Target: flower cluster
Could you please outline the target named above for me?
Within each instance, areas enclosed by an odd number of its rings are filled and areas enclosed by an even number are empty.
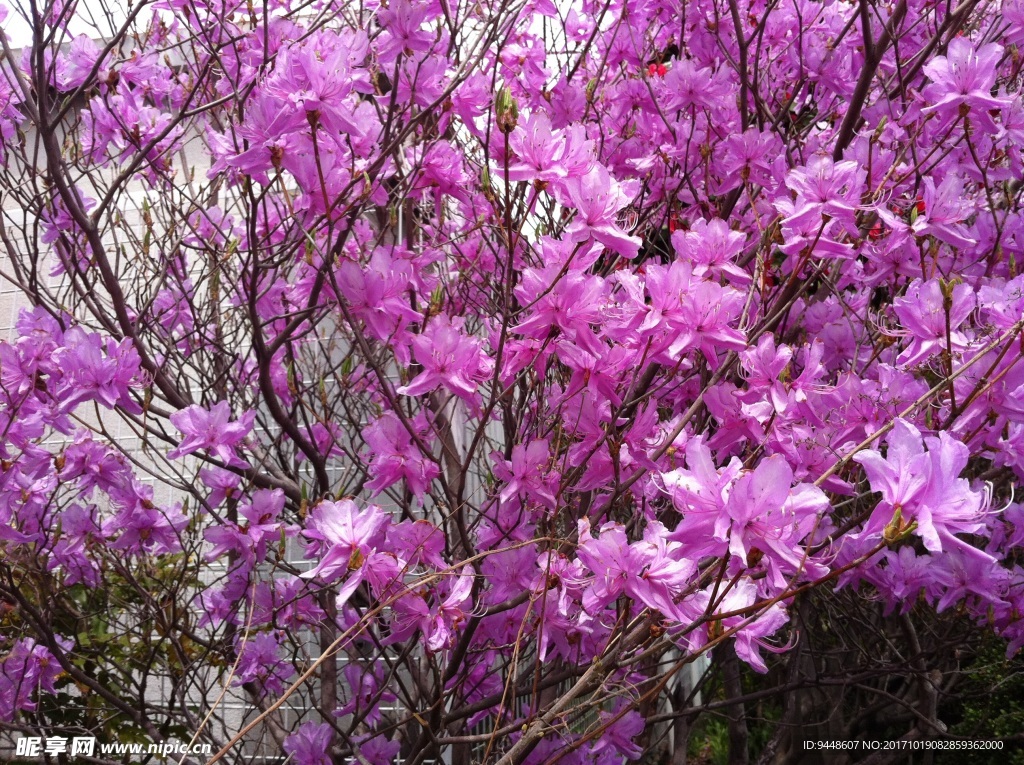
[[[40,30],[22,56],[5,55],[0,86],[0,190],[26,210],[19,238],[0,226],[13,280],[32,298],[0,352],[0,597],[17,582],[22,613],[67,611],[90,591],[139,610],[139,634],[161,633],[168,683],[231,666],[231,683],[262,707],[288,694],[308,712],[290,733],[271,730],[296,765],[318,765],[357,753],[361,763],[440,759],[446,743],[479,744],[469,730],[484,720],[502,763],[618,763],[643,757],[664,657],[738,659],[762,675],[799,635],[794,617],[807,592],[860,597],[886,616],[925,607],[997,633],[1012,654],[1024,644],[1024,510],[1012,497],[1024,478],[1024,201],[1024,129],[1020,12],[914,3],[641,2],[556,4],[402,0],[380,3],[315,2],[304,16],[279,3],[168,0],[115,45]],[[35,710],[38,694],[54,694],[60,665],[78,682],[97,659],[58,661],[50,649],[84,656],[93,637],[73,612],[76,639],[47,640],[30,614],[0,623],[0,719]],[[119,449],[108,427],[115,417],[140,447]],[[37,271],[50,258],[53,287]],[[592,723],[574,711],[586,696]]]

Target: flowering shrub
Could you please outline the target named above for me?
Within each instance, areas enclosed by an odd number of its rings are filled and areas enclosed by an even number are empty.
[[[75,4],[7,6],[0,97],[3,275],[27,298],[0,356],[0,716],[13,731],[210,741],[231,762],[253,754],[250,731],[291,763],[613,763],[659,756],[684,763],[689,725],[701,712],[726,709],[732,762],[748,757],[744,702],[772,696],[786,715],[765,751],[784,758],[816,718],[836,737],[860,735],[880,718],[909,738],[946,736],[936,697],[981,628],[999,636],[1011,656],[1024,644],[1024,508],[1013,499],[1024,474],[1023,102],[1020,95],[1024,17],[1017,5],[871,0],[531,2],[137,2],[83,25]],[[827,692],[809,701],[799,690],[815,683],[876,691],[845,721]],[[245,730],[223,707],[237,697],[253,712]]]

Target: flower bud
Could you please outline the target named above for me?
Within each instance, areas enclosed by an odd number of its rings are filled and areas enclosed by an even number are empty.
[[[889,545],[894,545],[910,536],[916,529],[918,525],[917,521],[913,520],[908,523],[904,522],[901,506],[897,504],[894,509],[893,519],[883,528],[883,539]]]
[[[498,93],[495,100],[495,108],[498,128],[504,133],[511,133],[515,128],[517,124],[518,114],[518,107],[516,102],[512,95],[511,91],[507,86],[502,88]]]
[[[873,135],[873,140],[877,142],[880,139],[888,121],[887,117],[884,114],[880,119],[878,124],[875,129]]]

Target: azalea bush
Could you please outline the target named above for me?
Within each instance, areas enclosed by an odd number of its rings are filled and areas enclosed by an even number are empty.
[[[957,682],[994,638],[1010,657],[1024,644],[1024,508],[1015,489],[1024,477],[1024,289],[1022,5],[885,0],[368,1],[140,0],[124,6],[7,0],[0,84],[0,271],[21,302],[0,357],[0,722],[11,735],[211,744],[214,762],[361,763],[673,763],[704,756],[714,730],[729,762],[797,762],[806,738],[959,742]],[[906,761],[899,751],[847,752],[853,760]]]

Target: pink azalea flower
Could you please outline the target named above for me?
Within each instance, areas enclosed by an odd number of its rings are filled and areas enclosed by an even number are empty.
[[[455,637],[459,627],[466,620],[467,612],[471,610],[471,595],[474,577],[469,575],[454,576],[454,584],[447,581],[434,591],[434,604],[429,603],[426,594],[416,593],[400,598],[394,605],[395,617],[392,623],[392,640],[396,642],[406,639],[417,631],[421,632],[427,650],[434,653],[450,646]]]
[[[747,566],[763,565],[768,571],[768,580],[774,587],[785,588],[788,577],[798,573],[808,578],[824,575],[828,571],[821,563],[807,556],[802,543],[812,531],[817,521],[830,507],[827,497],[820,489],[808,484],[793,485],[793,472],[785,458],[777,454],[762,460],[753,471],[743,474],[732,487],[723,512],[717,519],[714,532],[719,539],[728,540],[730,554]]]
[[[383,735],[369,735],[355,737],[361,758],[371,765],[393,765],[401,749],[401,742],[397,740],[389,740]]]
[[[109,538],[116,537],[109,545],[113,548],[139,554],[143,552],[155,554],[174,553],[181,550],[181,534],[190,520],[184,513],[180,504],[162,508],[153,503],[153,487],[133,480],[129,486],[111,493],[111,500],[119,509],[115,516],[106,520],[103,525],[103,535]]]
[[[278,520],[285,501],[284,493],[280,490],[261,490],[254,493],[251,503],[242,506],[238,511],[247,521],[241,525],[229,522],[209,527],[204,532],[205,539],[215,546],[206,555],[206,560],[214,560],[226,553],[235,553],[246,567],[250,568],[265,559],[270,544],[280,541],[283,526]]]
[[[577,552],[579,559],[595,576],[583,596],[583,608],[589,615],[597,615],[603,609],[635,586],[644,565],[643,557],[631,547],[621,524],[609,522],[602,526],[596,539],[592,536],[589,520],[583,519],[578,522],[579,544]]]
[[[337,283],[350,311],[355,317],[364,321],[368,335],[380,341],[400,344],[408,335],[407,328],[410,323],[421,320],[422,315],[408,305],[408,291],[410,287],[410,276],[405,261],[393,258],[385,249],[378,249],[366,266],[347,260],[342,262],[337,272]]]
[[[246,411],[239,420],[231,421],[231,406],[225,401],[220,401],[209,409],[205,409],[199,405],[193,405],[171,415],[170,420],[184,437],[176,448],[168,452],[168,459],[174,459],[202,450],[221,460],[226,465],[245,469],[249,465],[236,454],[235,448],[244,442],[255,421],[255,411]]]
[[[899,511],[903,528],[916,522],[916,533],[929,551],[940,552],[948,545],[962,544],[953,535],[957,533],[973,533],[980,530],[987,506],[981,493],[972,491],[967,480],[958,477],[966,466],[970,455],[968,448],[945,433],[923,439],[919,430],[909,422],[899,419],[886,439],[887,452],[884,458],[878,450],[865,450],[854,456],[854,460],[862,464],[873,491],[880,492],[882,500],[876,507],[864,529],[866,535],[881,533]]]
[[[763,674],[767,672],[768,668],[760,652],[761,648],[777,654],[785,649],[771,645],[766,639],[777,632],[790,620],[783,604],[775,604],[751,622],[744,625],[736,634],[734,638],[735,650],[738,657],[749,664],[757,672]],[[720,612],[726,613],[750,607],[759,600],[755,584],[745,579],[724,598],[720,606]],[[741,615],[729,617],[723,620],[723,626],[728,629],[744,623],[750,618]]]
[[[357,661],[350,661],[343,671],[347,684],[345,691],[349,701],[334,713],[337,718],[355,713],[360,714],[367,725],[377,725],[381,720],[381,706],[397,700],[397,696],[388,690],[386,670],[381,663],[373,662],[365,663]]]
[[[635,258],[641,243],[639,237],[632,236],[617,225],[617,214],[634,199],[639,185],[635,181],[621,182],[613,178],[604,166],[595,164],[586,174],[566,180],[565,186],[571,206],[576,208],[577,213],[566,230],[567,235],[574,241],[583,242],[593,239],[628,259]]]
[[[63,581],[68,586],[81,582],[92,588],[100,586],[101,569],[88,553],[92,545],[101,542],[103,537],[101,527],[98,521],[98,512],[95,506],[84,507],[78,504],[74,504],[60,513],[60,522],[61,536],[53,546],[47,566],[48,572],[60,568],[63,572]]]
[[[604,356],[606,345],[598,340],[592,326],[600,323],[607,314],[607,284],[599,277],[573,269],[563,274],[560,267],[550,266],[542,269],[525,269],[515,293],[523,304],[531,305],[532,309],[514,331],[522,336],[542,340],[548,338],[553,328],[558,328],[573,342],[595,356]]]
[[[644,749],[633,740],[645,731],[646,723],[644,717],[634,709],[620,715],[618,710],[600,712],[600,720],[606,724],[599,739],[591,749],[591,754],[598,758],[596,762],[620,763],[625,760],[640,760]],[[602,754],[610,755],[606,759]]]
[[[946,56],[936,56],[922,70],[933,82],[923,90],[923,95],[931,104],[922,111],[926,113],[936,113],[944,125],[960,116],[965,116],[988,133],[995,133],[998,129],[990,113],[1004,108],[1008,103],[1005,99],[993,97],[991,93],[996,81],[996,67],[1003,54],[1003,47],[992,42],[977,49],[973,42],[963,37],[954,37],[949,43]]]
[[[963,223],[973,212],[973,205],[965,199],[963,181],[954,174],[948,174],[937,189],[933,177],[925,177],[922,198],[924,210],[918,214],[910,227],[919,236],[932,235],[955,248],[968,248],[978,243],[969,234]]]
[[[408,429],[393,412],[386,412],[361,432],[368,448],[370,480],[365,487],[374,493],[378,493],[404,478],[410,491],[418,498],[422,498],[433,480],[441,474],[437,463],[425,457],[419,446],[413,441]],[[412,424],[421,440],[429,442],[433,440],[423,415],[413,419]]]
[[[57,659],[51,651],[31,638],[15,641],[7,654],[0,659],[0,720],[12,721],[16,713],[23,710],[32,711],[36,709],[36,703],[31,699],[37,690],[55,693],[54,683],[63,670]],[[65,653],[73,648],[73,642],[58,635],[55,640]]]
[[[315,506],[307,518],[306,527],[302,534],[313,541],[306,555],[321,555],[320,564],[301,575],[304,579],[318,577],[330,583],[341,576],[349,575],[338,593],[338,604],[344,603],[366,577],[372,577],[385,584],[393,579],[393,572],[376,569],[387,568],[388,557],[373,554],[384,545],[390,517],[374,504],[362,509],[351,500],[345,499],[336,502],[324,501]]]
[[[750,284],[751,280],[750,274],[734,262],[741,253],[748,237],[741,232],[731,230],[726,222],[716,218],[709,221],[702,218],[693,223],[689,231],[677,231],[672,234],[671,241],[677,254],[692,264],[694,276],[724,276],[734,285],[741,288]]]
[[[65,347],[59,357],[66,373],[65,384],[61,394],[65,410],[70,411],[83,401],[94,400],[111,409],[119,407],[133,414],[142,414],[142,408],[130,395],[129,390],[141,381],[140,359],[130,340],[126,338],[119,343],[110,338],[104,340],[98,333],[88,333],[80,327],[73,327],[65,334],[64,343]]]
[[[722,97],[729,90],[726,78],[706,67],[700,67],[688,58],[677,61],[663,78],[660,93],[665,100],[665,106],[670,110],[712,109],[717,108],[722,102]]]
[[[212,491],[206,500],[211,508],[217,508],[228,498],[234,496],[240,484],[241,480],[237,474],[215,467],[208,467],[200,470],[200,478],[205,486]]]
[[[934,279],[924,282],[918,279],[910,284],[905,295],[894,300],[893,309],[904,328],[903,333],[912,338],[910,345],[900,354],[897,361],[900,365],[913,366],[933,356],[947,347],[947,321],[945,303],[940,282]],[[948,322],[950,352],[964,351],[968,344],[968,337],[959,330],[976,306],[975,296],[971,287],[966,284],[956,284],[952,289]]]
[[[496,454],[492,455],[494,475],[506,484],[499,495],[502,501],[507,502],[519,495],[525,495],[552,511],[556,509],[556,494],[560,477],[559,472],[550,468],[550,458],[549,445],[546,439],[531,441],[528,445],[517,444],[513,449],[510,462],[502,459]]]
[[[409,396],[419,396],[443,386],[456,395],[471,402],[475,399],[479,384],[488,378],[493,368],[493,361],[485,354],[480,340],[466,335],[461,331],[461,326],[442,314],[434,317],[423,332],[415,337],[412,342],[415,359],[423,367],[423,371],[407,385],[398,388],[397,393]]]
[[[990,556],[956,538],[935,561],[935,578],[932,585],[932,597],[938,594],[936,609],[941,612],[964,600],[979,600],[985,604],[999,601],[1006,595],[1010,579],[1009,572]],[[935,592],[937,582],[942,582],[941,594]]]
[[[241,654],[237,665],[235,681],[236,685],[252,682],[257,684],[262,689],[270,693],[279,694],[283,692],[287,681],[296,673],[291,663],[282,657],[281,645],[276,636],[268,632],[260,632],[243,641],[242,637],[237,638]]]
[[[434,5],[420,0],[396,0],[378,11],[377,17],[386,34],[381,36],[377,53],[379,59],[382,64],[390,63],[400,54],[410,56],[429,50],[435,38],[434,30],[423,26],[436,14]]]
[[[311,116],[332,132],[359,132],[358,122],[353,120],[352,109],[348,97],[352,92],[373,93],[365,68],[354,68],[353,64],[365,57],[368,45],[365,35],[340,35],[332,31],[323,30],[297,45],[285,47],[277,54],[279,58],[272,76],[265,82],[265,93],[279,99],[281,104],[296,107],[303,111],[307,121]]]
[[[684,261],[677,260],[669,266],[652,266],[648,267],[646,287],[650,297],[647,315],[638,329],[658,339],[653,348],[675,364],[686,350],[700,349],[713,367],[718,364],[718,353],[723,350],[740,350],[746,347],[743,333],[730,325],[738,318],[744,302],[743,293],[712,281],[694,276],[692,266]]]
[[[584,174],[594,163],[592,142],[586,140],[585,133],[580,126],[571,126],[563,130],[553,130],[548,115],[536,110],[521,122],[509,137],[509,147],[519,159],[510,163],[508,175],[510,181],[538,181],[544,183],[556,182],[569,177],[578,177]]]
[[[787,177],[787,184],[797,195],[792,209],[783,223],[795,229],[800,228],[806,223],[811,229],[820,227],[825,216],[840,221],[848,234],[855,237],[858,233],[856,214],[860,206],[860,198],[864,188],[864,175],[858,163],[850,160],[834,163],[830,158],[818,155],[812,158],[806,166],[793,169]]]
[[[329,752],[335,729],[329,724],[325,723],[306,722],[286,738],[283,745],[283,749],[290,757],[289,761],[297,765],[330,765],[333,761]]]
[[[428,565],[443,570],[447,565],[443,556],[445,541],[444,533],[437,527],[425,520],[416,520],[390,525],[387,534],[388,548],[395,551],[409,566]]]
[[[773,159],[782,149],[781,142],[775,134],[768,132],[763,133],[754,128],[750,128],[745,132],[728,136],[724,142],[724,154],[720,159],[720,171],[723,178],[722,190],[727,191],[746,182],[766,187],[774,186],[776,182],[772,169]]]

